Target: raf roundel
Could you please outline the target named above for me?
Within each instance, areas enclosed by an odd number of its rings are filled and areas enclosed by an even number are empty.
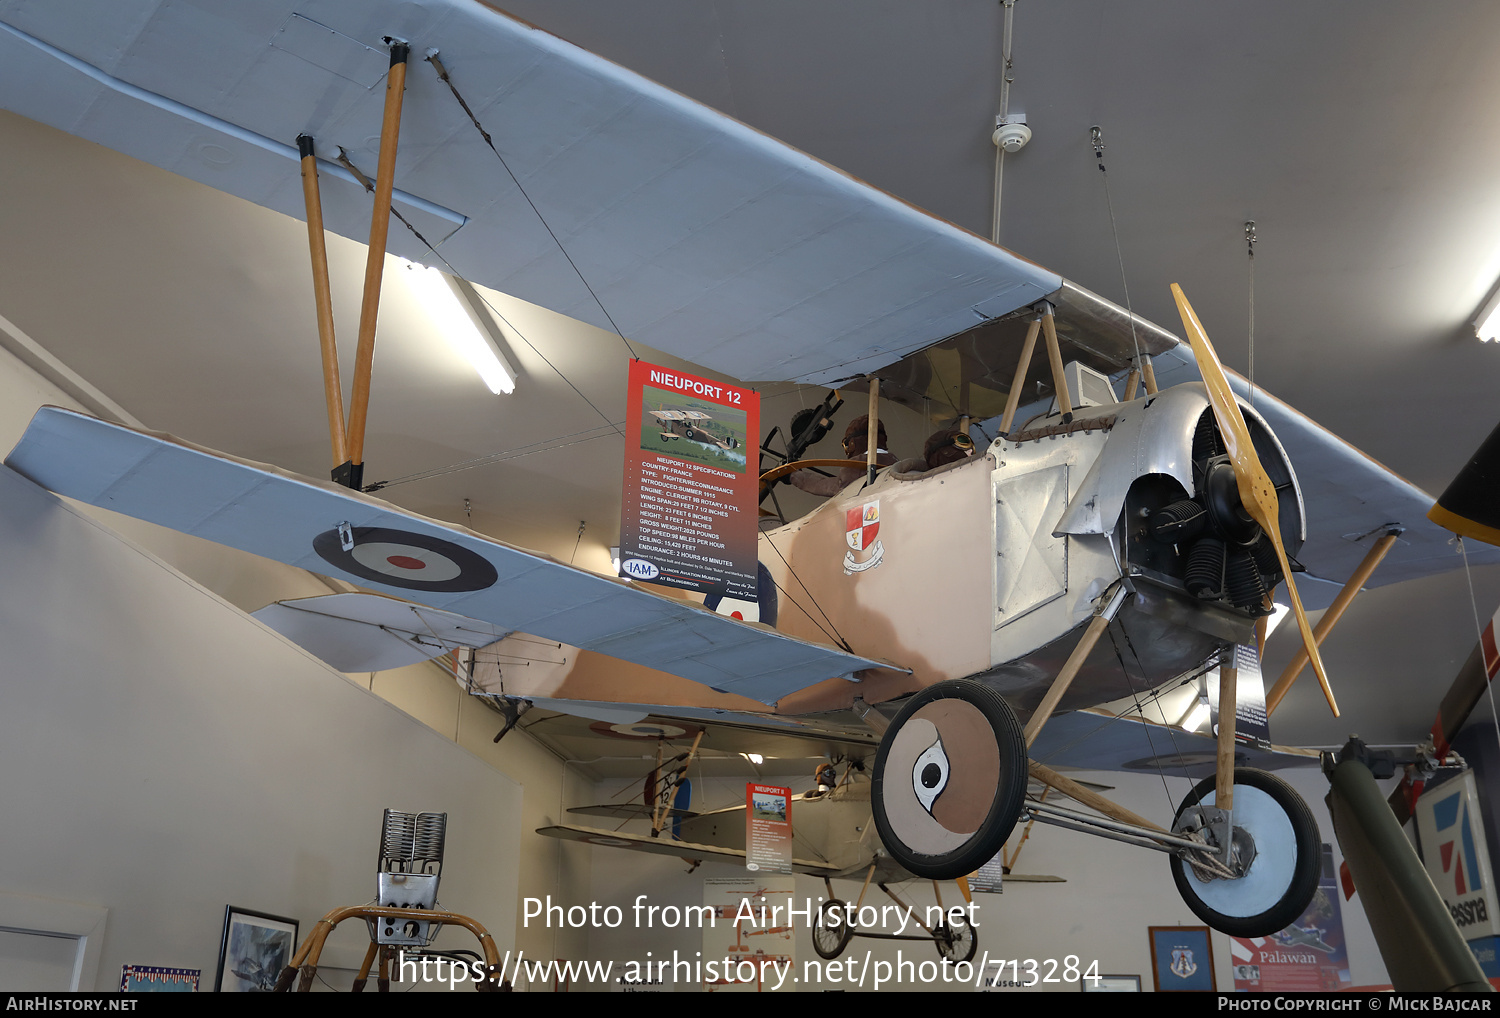
[[[322,559],[346,573],[371,582],[414,590],[445,592],[458,592],[484,589],[494,584],[498,577],[495,567],[481,556],[454,543],[424,534],[383,528],[352,528],[353,547],[346,550],[338,529],[323,532],[314,539],[313,548]]]

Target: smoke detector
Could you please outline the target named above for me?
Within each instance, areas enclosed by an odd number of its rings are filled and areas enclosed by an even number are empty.
[[[1032,135],[1032,131],[1023,120],[1018,122],[998,124],[992,136],[992,142],[1006,153],[1013,153],[1018,151],[1028,143]]]

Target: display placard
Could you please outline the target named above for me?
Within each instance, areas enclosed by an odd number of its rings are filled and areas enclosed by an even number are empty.
[[[755,391],[634,360],[630,369],[620,547],[620,574],[626,577],[751,602],[756,600],[758,464],[746,454],[759,443],[759,396]]]
[[[792,873],[792,849],[791,788],[749,782],[746,786],[746,868],[753,872]]]

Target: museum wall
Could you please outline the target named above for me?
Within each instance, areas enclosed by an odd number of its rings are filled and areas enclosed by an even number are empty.
[[[1085,966],[1097,958],[1100,973],[1141,975],[1143,988],[1152,988],[1148,926],[1202,925],[1177,895],[1165,855],[1036,823],[1018,861],[1016,873],[1059,875],[1066,883],[1007,883],[1002,895],[979,894],[978,962],[983,959],[1058,959],[1058,972],[1068,955],[1077,955]],[[698,904],[703,900],[705,878],[750,876],[741,865],[705,863],[692,873],[682,860],[594,846],[592,883],[600,905],[615,904],[625,911],[627,925],[617,930],[593,929],[588,957],[625,962],[673,957],[692,958],[704,947],[698,930],[634,929],[628,917],[638,894],[657,904]],[[1072,775],[1114,788],[1105,794],[1124,806],[1159,822],[1167,822],[1191,784],[1183,778],[1167,778],[1168,793],[1156,774],[1103,772]],[[1340,902],[1353,986],[1387,984],[1389,980],[1357,894],[1353,900]],[[1325,842],[1333,843],[1335,864],[1342,860],[1323,799],[1328,782],[1315,767],[1279,772],[1310,804]],[[931,942],[894,942],[855,938],[841,956],[885,960],[936,961],[939,957]],[[744,801],[744,782],[694,778],[694,809],[718,808]],[[1232,988],[1230,938],[1216,932],[1211,937],[1217,987]],[[935,902],[930,881],[912,881],[898,886],[899,895],[922,909]],[[827,895],[821,879],[798,875],[795,896],[798,905]],[[797,972],[806,960],[819,961],[805,926],[799,918],[795,947]],[[595,802],[619,801],[630,793],[617,781],[599,783]],[[761,778],[802,792],[809,786],[810,773]],[[835,880],[835,895],[849,901],[859,897],[860,880]],[[908,980],[887,989],[960,990],[964,987],[938,982],[916,986]],[[962,899],[950,882],[940,889],[944,906]],[[1077,993],[1077,982],[1040,985],[1038,989]],[[865,903],[887,905],[891,901],[872,886]],[[828,983],[821,988],[857,990],[861,987]]]
[[[582,847],[545,842],[526,833],[558,816],[569,779],[563,763],[521,732],[493,744],[502,720],[432,664],[371,676],[342,676],[242,613],[275,599],[328,592],[325,582],[309,574],[55,498],[8,471],[0,471],[0,552],[6,564],[0,591],[0,773],[6,776],[0,831],[0,927],[18,925],[14,917],[75,903],[108,909],[97,971],[99,989],[116,985],[122,963],[201,968],[211,990],[225,904],[300,918],[304,934],[327,909],[372,898],[381,811],[385,807],[449,812],[449,842],[440,901],[485,923],[501,945],[546,958],[571,949],[568,935],[517,931],[515,903],[522,887],[576,892],[589,875]],[[10,449],[37,405],[77,403],[0,349],[0,448]],[[351,928],[331,940],[324,966],[357,966],[364,953],[365,933]],[[448,930],[437,946],[474,947],[467,933]]]

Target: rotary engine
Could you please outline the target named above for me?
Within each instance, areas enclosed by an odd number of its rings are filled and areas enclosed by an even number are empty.
[[[1199,600],[1255,614],[1266,614],[1265,596],[1284,578],[1272,542],[1242,503],[1233,466],[1211,409],[1205,409],[1196,421],[1191,440],[1191,494],[1176,477],[1154,474],[1141,476],[1132,486],[1124,519],[1128,528],[1126,547],[1131,563],[1162,579],[1174,581]],[[1262,462],[1279,496],[1281,537],[1296,570],[1295,556],[1303,541],[1303,520],[1300,493],[1283,450],[1260,419],[1247,411],[1246,422]]]

